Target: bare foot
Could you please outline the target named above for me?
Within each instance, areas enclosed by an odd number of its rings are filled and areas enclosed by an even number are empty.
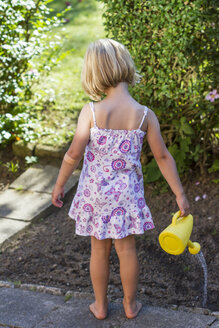
[[[142,304],[140,302],[136,301],[136,304],[134,306],[128,305],[126,303],[124,299],[123,300],[123,304],[126,316],[128,319],[132,319],[136,317],[137,317],[138,314],[142,307]]]
[[[91,304],[90,303],[89,308],[90,310],[95,317],[97,319],[102,320],[106,318],[107,316],[107,305],[105,309],[97,310],[96,306],[96,302],[95,302]]]

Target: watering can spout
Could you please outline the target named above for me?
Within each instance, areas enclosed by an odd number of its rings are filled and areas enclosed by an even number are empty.
[[[193,242],[189,240],[188,245],[188,249],[190,253],[194,255],[200,252],[201,247],[199,243],[195,242]]]
[[[163,230],[159,236],[159,241],[161,246],[166,252],[170,254],[177,255],[182,254],[185,249],[188,245],[189,252],[192,254],[196,254],[199,252],[201,247],[199,243],[190,241],[189,239],[192,231],[193,225],[193,217],[190,213],[187,217],[180,217],[180,211],[176,212],[172,219],[172,223],[164,230]]]

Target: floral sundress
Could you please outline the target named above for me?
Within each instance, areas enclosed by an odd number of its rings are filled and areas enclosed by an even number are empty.
[[[93,115],[94,125],[90,130],[90,138],[85,150],[83,166],[76,193],[71,204],[68,215],[76,221],[76,234],[84,236],[93,236],[100,240],[108,238],[116,239],[120,239],[132,234],[143,234],[145,230],[153,229],[154,225],[150,211],[145,201],[142,169],[140,161],[140,156],[144,137],[146,132],[142,131],[141,127],[149,109],[145,106],[144,114],[139,128],[135,130],[119,130],[98,128],[96,124],[94,105],[91,101],[90,106]]]

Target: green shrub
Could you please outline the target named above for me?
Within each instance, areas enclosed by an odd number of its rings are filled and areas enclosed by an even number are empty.
[[[120,0],[116,1],[98,0],[105,4],[104,23],[108,37],[113,38],[126,45],[133,57],[137,67],[142,77],[142,82],[130,91],[140,103],[145,104],[155,112],[159,120],[164,140],[170,152],[174,156],[180,174],[194,165],[204,171],[206,167],[212,164],[217,143],[217,128],[216,111],[218,107],[217,91],[219,71],[218,44],[218,30],[216,1],[205,1],[201,0],[189,1],[174,0],[170,1],[166,0],[138,0],[128,1]],[[145,153],[143,163],[147,181],[155,181],[160,177],[156,163],[152,160],[152,156],[146,144],[144,144]],[[205,98],[214,88],[211,100]]]
[[[10,141],[23,139],[25,143],[26,142],[29,142],[37,138],[38,136],[34,131],[36,124],[32,118],[31,120],[31,117],[29,113],[22,112],[14,115],[10,113],[8,113],[0,115],[0,145],[4,145],[10,142]]]
[[[13,139],[13,135],[18,132],[22,133],[22,127],[19,128],[20,120],[23,124],[26,117],[26,127],[28,128],[29,117],[24,106],[25,101],[29,100],[32,95],[32,85],[37,82],[54,67],[65,54],[60,55],[62,44],[60,36],[51,34],[52,28],[61,26],[64,21],[63,16],[66,11],[70,10],[70,6],[62,12],[52,16],[48,4],[52,0],[0,0],[0,37],[1,41],[0,56],[0,143],[5,143]],[[37,57],[38,60],[33,60]]]

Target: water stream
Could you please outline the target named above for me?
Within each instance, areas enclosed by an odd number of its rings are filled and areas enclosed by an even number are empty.
[[[203,299],[202,306],[204,307],[206,306],[207,298],[207,266],[204,255],[203,254],[201,250],[199,253],[195,255],[199,261],[203,269],[204,276],[204,280],[203,295]]]

